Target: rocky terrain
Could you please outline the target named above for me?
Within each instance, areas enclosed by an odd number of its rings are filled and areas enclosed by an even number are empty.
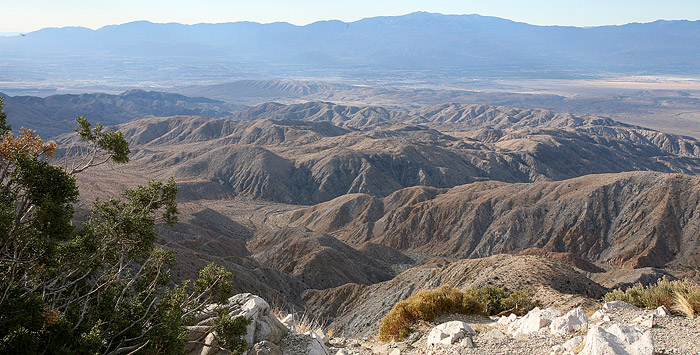
[[[536,308],[521,317],[515,315],[490,317],[447,314],[430,323],[425,322],[414,327],[409,337],[401,342],[381,342],[374,337],[348,338],[334,334],[330,337],[323,328],[313,327],[293,315],[275,314],[267,302],[258,296],[247,294],[239,294],[230,298],[225,305],[232,317],[243,316],[252,320],[244,337],[248,345],[247,354],[264,355],[362,355],[388,354],[392,355],[455,354],[523,354],[564,355],[625,354],[644,355],[667,354],[698,354],[699,346],[698,321],[673,315],[663,306],[653,310],[642,310],[621,300],[594,306],[589,313],[580,307],[560,311],[554,308]],[[223,354],[208,327],[212,321],[212,315],[205,311],[198,319],[196,325],[188,327],[188,340],[200,340],[189,347],[189,354]]]
[[[172,271],[176,279],[187,279],[212,260],[232,271],[236,289],[260,295],[280,310],[312,314],[339,338],[356,339],[334,344],[335,349],[364,354],[383,344],[371,343],[380,321],[393,306],[419,290],[447,284],[462,289],[489,286],[533,290],[543,305],[565,312],[577,306],[591,312],[609,287],[625,287],[637,282],[655,282],[660,276],[697,278],[700,183],[700,144],[691,138],[672,135],[603,118],[494,106],[446,104],[406,111],[316,103],[286,105],[270,103],[235,113],[234,120],[186,116],[144,118],[118,126],[131,143],[131,162],[125,166],[103,167],[78,177],[86,200],[115,194],[133,184],[175,176],[179,186],[181,223],[173,227],[159,226],[161,244],[176,250],[179,262]],[[534,353],[548,353],[564,340],[528,340],[518,344]],[[73,135],[60,136],[61,157],[71,157],[78,145]],[[503,346],[474,337],[477,352]],[[285,339],[296,349],[308,338]],[[428,349],[413,344],[407,353],[425,353]]]
[[[240,121],[183,116],[137,120],[120,127],[132,144],[132,165],[155,178],[175,176],[181,181],[192,185],[217,183],[233,194],[284,203],[314,204],[352,193],[364,193],[379,197],[387,196],[402,188],[421,185],[443,188],[481,181],[526,182],[561,180],[589,174],[642,170],[696,174],[700,169],[700,145],[695,140],[619,123],[605,118],[562,115],[542,110],[524,110],[478,105],[444,105],[402,113],[375,107],[350,107],[324,103],[293,105],[268,104],[238,113],[235,117]],[[71,144],[69,136],[58,141],[64,146]],[[210,189],[199,188],[204,196]]]

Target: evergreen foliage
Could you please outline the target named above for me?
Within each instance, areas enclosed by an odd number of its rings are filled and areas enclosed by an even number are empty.
[[[154,246],[156,222],[171,224],[177,222],[176,185],[172,178],[166,182],[153,182],[125,191],[121,197],[94,202],[90,217],[77,229],[71,222],[79,195],[75,174],[102,163],[124,163],[128,161],[129,147],[121,132],[110,130],[105,132],[99,123],[93,129],[84,117],[77,118],[79,127],[76,131],[83,142],[82,157],[70,168],[53,165],[49,161],[56,151],[56,143],[42,141],[33,131],[22,128],[17,137],[10,130],[0,100],[0,354],[116,354],[133,352],[159,354],[184,354],[187,342],[184,326],[190,325],[206,304],[226,300],[232,293],[231,272],[211,264],[201,271],[198,280],[171,287],[169,269],[175,261],[174,252]],[[241,336],[245,334],[246,318],[234,319],[221,311],[215,327],[219,335],[219,343],[239,353],[247,346]]]

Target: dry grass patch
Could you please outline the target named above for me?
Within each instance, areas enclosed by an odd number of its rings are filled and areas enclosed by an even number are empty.
[[[453,313],[462,314],[485,314],[485,308],[476,298],[469,294],[460,291],[449,286],[445,285],[438,289],[418,291],[416,294],[403,301],[397,303],[381,322],[379,329],[379,339],[385,341],[402,340],[408,336],[411,326],[420,321],[430,321],[443,314]]]
[[[700,285],[692,281],[686,280],[681,280],[669,281],[665,276],[655,284],[644,286],[640,284],[636,284],[624,291],[617,289],[603,296],[605,301],[625,301],[638,307],[652,309],[663,305],[674,313],[684,315],[691,318],[700,313]]]
[[[379,338],[383,341],[399,341],[405,339],[409,334],[413,326],[421,321],[431,322],[438,317],[445,314],[486,315],[497,313],[509,308],[515,312],[526,312],[540,304],[531,299],[532,293],[525,291],[506,292],[506,290],[489,287],[473,290],[461,291],[446,285],[436,289],[419,291],[408,299],[397,303],[381,322],[379,329]]]

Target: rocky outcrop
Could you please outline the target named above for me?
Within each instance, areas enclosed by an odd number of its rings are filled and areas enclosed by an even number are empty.
[[[553,308],[541,309],[536,307],[524,316],[511,324],[508,329],[510,333],[514,336],[529,335],[537,332],[541,329],[550,325],[557,317],[561,316],[561,312]]]
[[[654,354],[653,340],[650,332],[622,324],[614,323],[595,327],[588,331],[585,341],[585,345],[583,349],[579,354],[584,355],[623,355],[627,354],[650,355]]]
[[[225,305],[220,305],[226,307],[232,318],[243,317],[251,320],[244,338],[250,348],[261,342],[268,342],[273,344],[279,344],[289,330],[272,313],[270,307],[266,301],[257,296],[246,293],[232,296]],[[210,355],[220,353],[226,353],[218,346],[215,334],[211,332],[211,327],[214,323],[216,316],[213,312],[217,305],[212,305],[198,316],[195,325],[187,327],[188,340],[193,342],[187,350],[189,354]],[[268,348],[273,352],[276,346],[261,344],[256,351],[264,351],[260,348]]]
[[[585,331],[588,327],[588,318],[582,307],[577,307],[564,315],[553,319],[549,327],[551,335],[564,336],[573,331],[581,330]]]

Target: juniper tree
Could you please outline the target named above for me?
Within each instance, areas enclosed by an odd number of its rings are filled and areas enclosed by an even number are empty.
[[[120,197],[94,202],[90,215],[78,229],[71,224],[79,194],[75,175],[94,166],[110,162],[119,164],[128,162],[129,146],[120,131],[107,130],[99,124],[94,127],[83,117],[79,118],[76,131],[82,142],[82,155],[69,167],[51,163],[58,146],[52,142],[45,142],[31,130],[22,128],[16,137],[10,130],[0,99],[0,353],[87,354],[152,353],[171,354],[184,352],[187,341],[184,328],[206,304],[226,299],[232,292],[231,274],[221,267],[210,265],[201,271],[198,281],[171,286],[169,270],[175,260],[173,252],[155,246],[155,224],[161,222],[172,224],[177,221],[176,184],[172,178],[166,182],[155,181],[127,190]],[[240,338],[245,331],[246,320],[224,317],[215,324],[221,329],[221,344],[233,344],[233,350],[239,352],[246,347]]]

